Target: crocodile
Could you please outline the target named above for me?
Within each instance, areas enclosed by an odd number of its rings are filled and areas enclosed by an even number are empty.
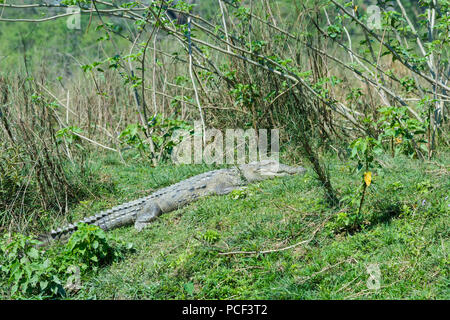
[[[65,242],[77,228],[78,223],[95,225],[106,231],[125,226],[133,225],[139,232],[162,214],[176,210],[202,197],[213,195],[225,195],[248,184],[276,177],[298,174],[302,174],[307,170],[302,167],[293,167],[282,164],[274,160],[264,160],[240,165],[232,168],[215,170],[200,174],[159,190],[147,196],[112,208],[81,220],[77,223],[60,228],[38,237],[44,246],[56,240]]]

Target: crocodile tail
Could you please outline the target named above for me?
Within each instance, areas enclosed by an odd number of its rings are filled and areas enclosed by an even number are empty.
[[[71,234],[75,232],[78,228],[79,223],[91,224],[95,224],[101,228],[106,230],[107,225],[105,222],[116,217],[122,212],[129,211],[129,209],[137,205],[142,205],[148,197],[117,206],[111,209],[104,211],[92,216],[86,217],[74,224],[70,224],[64,227],[53,230],[49,233],[38,236],[37,240],[43,242],[42,246],[47,245],[54,241],[64,241],[68,240]]]
[[[72,233],[76,231],[78,226],[71,224],[63,228],[58,228],[57,230],[53,230],[49,233],[44,234],[40,235],[35,239],[42,243],[38,246],[46,246],[50,244],[54,241],[64,241],[68,239]]]
[[[48,245],[54,241],[63,241],[68,240],[71,234],[75,232],[78,228],[77,224],[80,223],[93,224],[97,221],[109,214],[109,209],[108,211],[104,211],[94,216],[87,217],[79,221],[75,224],[70,224],[64,227],[53,230],[49,233],[39,235],[36,239],[42,243],[41,246],[44,246]]]
[[[46,234],[42,234],[38,236],[35,240],[36,240],[40,243],[36,246],[39,247],[44,247],[50,244],[54,240],[51,235],[50,233]]]

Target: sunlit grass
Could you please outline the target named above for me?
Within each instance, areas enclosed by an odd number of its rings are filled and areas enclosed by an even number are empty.
[[[329,208],[323,200],[323,191],[310,171],[304,176],[281,178],[252,185],[243,193],[203,199],[180,210],[164,215],[150,227],[139,234],[131,227],[114,230],[114,235],[127,242],[133,243],[136,252],[83,281],[83,288],[75,298],[122,299],[386,299],[449,299],[448,280],[449,198],[448,160],[444,156],[434,162],[425,163],[404,158],[383,158],[384,167],[375,171],[363,211],[371,220],[355,232],[336,232],[332,222],[338,210]],[[152,168],[137,164],[125,168],[117,163],[105,166],[104,170],[110,172],[117,184],[118,193],[110,196],[114,204],[139,197],[150,191],[210,169],[202,166]],[[341,195],[359,183],[359,175],[351,171],[352,165],[332,160],[330,164],[333,183]],[[371,266],[375,266],[380,270],[379,290],[368,287]],[[237,251],[259,251],[276,250],[267,254],[220,254]],[[311,241],[288,250],[275,251],[309,239]],[[206,234],[214,234],[214,241],[206,241]],[[80,209],[85,214],[95,213]],[[340,211],[351,210],[344,206]]]

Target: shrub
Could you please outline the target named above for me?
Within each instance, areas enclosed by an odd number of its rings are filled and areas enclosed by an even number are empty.
[[[9,296],[16,298],[27,298],[31,297],[40,299],[47,298],[65,297],[73,289],[71,286],[74,280],[80,284],[81,277],[90,272],[96,272],[98,268],[121,258],[125,252],[131,249],[130,245],[126,246],[121,242],[108,235],[100,228],[92,225],[80,224],[78,229],[71,237],[65,246],[54,246],[46,250],[39,247],[39,241],[35,240],[30,237],[19,234],[5,234],[0,242],[0,285],[9,289]]]

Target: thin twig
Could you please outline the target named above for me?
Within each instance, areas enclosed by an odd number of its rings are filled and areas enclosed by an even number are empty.
[[[309,239],[305,240],[289,246],[277,249],[273,249],[260,251],[236,251],[220,253],[218,254],[222,256],[235,255],[242,254],[246,255],[265,254],[270,253],[279,252],[287,250],[292,249],[301,245],[306,244],[312,241],[319,230],[322,229],[325,224],[333,215],[330,215],[330,216],[326,218],[318,228],[316,228]]]

